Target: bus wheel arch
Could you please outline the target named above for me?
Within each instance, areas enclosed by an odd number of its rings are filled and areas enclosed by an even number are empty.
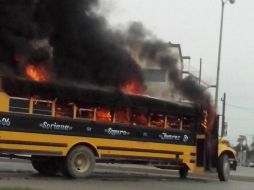
[[[68,150],[67,154],[67,156],[69,152],[73,149],[78,146],[84,146],[90,148],[92,152],[93,152],[95,157],[100,157],[100,155],[96,147],[97,146],[95,146],[90,143],[84,142],[81,142],[77,143],[71,146],[72,147]]]
[[[232,159],[236,159],[234,154],[232,154],[234,153],[229,150],[224,150],[219,156],[219,157],[224,154],[227,154],[228,156],[228,158]]]

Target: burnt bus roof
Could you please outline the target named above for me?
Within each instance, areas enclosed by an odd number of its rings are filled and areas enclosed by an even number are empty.
[[[51,100],[56,99],[63,102],[74,102],[81,105],[88,105],[123,106],[127,106],[148,109],[156,111],[171,113],[191,114],[191,115],[195,114],[201,110],[198,107],[191,104],[183,103],[172,102],[146,96],[132,95],[123,94],[122,92],[116,89],[109,89],[101,88],[93,86],[81,86],[68,83],[46,82],[39,82],[28,80],[21,78],[1,77],[2,83],[2,88],[7,94],[11,96],[24,97],[37,97],[40,99],[47,99]]]

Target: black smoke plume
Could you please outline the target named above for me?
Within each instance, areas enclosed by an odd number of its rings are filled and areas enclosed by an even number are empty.
[[[182,80],[181,72],[177,66],[177,61],[170,53],[169,44],[160,40],[154,36],[139,23],[132,23],[126,31],[121,30],[117,31],[110,28],[105,18],[97,14],[93,11],[95,6],[99,6],[99,2],[95,0],[0,0],[0,59],[1,73],[12,73],[16,75],[24,75],[24,68],[26,64],[44,64],[54,75],[55,80],[63,79],[78,82],[86,82],[99,85],[106,86],[120,87],[133,80],[138,81],[143,85],[143,79],[140,67],[137,63],[139,60],[144,61],[148,64],[154,64],[159,65],[164,69],[169,71],[169,78],[176,88],[183,96],[192,101],[212,110],[210,98],[191,76]]]
[[[150,32],[145,29],[141,23],[136,22],[131,24],[126,35],[125,42],[138,56],[138,60],[144,61],[148,64],[160,65],[161,68],[168,71],[169,76],[168,77],[170,81],[174,84],[176,90],[180,92],[183,96],[189,100],[194,102],[207,108],[207,109],[211,107],[211,98],[209,94],[204,91],[206,90],[203,86],[199,85],[195,77],[191,75],[183,79],[182,76],[181,69],[177,65],[177,59],[171,54],[170,49],[170,44],[166,43],[152,35]]]
[[[199,85],[199,84],[194,76],[190,75],[186,78],[182,78],[182,74],[180,69],[177,64],[177,59],[171,54],[170,49],[170,44],[166,43],[152,35],[150,32],[145,29],[141,23],[134,22],[130,26],[125,36],[125,42],[130,48],[132,52],[133,50],[137,56],[138,54],[138,59],[147,63],[147,64],[158,65],[162,68],[168,71],[168,77],[170,81],[174,86],[176,91],[180,92],[183,97],[201,106],[206,109],[210,117],[208,118],[209,126],[213,126],[215,112],[210,94],[206,92],[206,87]],[[211,130],[211,128],[208,129]]]
[[[7,70],[19,75],[24,75],[24,68],[26,64],[44,64],[48,67],[50,66],[57,80],[60,79],[70,80],[78,82],[83,82],[94,83],[98,85],[106,85],[119,87],[127,83],[132,80],[140,81],[141,85],[143,81],[139,66],[122,45],[120,36],[115,35],[108,26],[106,20],[92,12],[92,7],[99,3],[95,0],[21,0],[17,1],[11,0],[0,0],[0,60],[2,73],[6,73]]]

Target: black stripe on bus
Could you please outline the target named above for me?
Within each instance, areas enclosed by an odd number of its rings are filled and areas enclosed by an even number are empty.
[[[74,136],[82,137],[101,138],[119,140],[137,141],[146,142],[153,142],[167,144],[173,144],[189,146],[195,146],[195,133],[188,132],[184,131],[168,131],[160,129],[153,129],[145,127],[127,127],[120,124],[113,124],[97,123],[89,121],[81,121],[70,119],[57,118],[45,117],[40,117],[32,115],[13,114],[0,112],[0,117],[9,119],[10,123],[10,126],[1,126],[1,131],[7,131],[28,133],[45,134],[55,135]],[[184,142],[183,139],[187,135],[190,141]],[[67,128],[58,129],[59,125],[67,126]],[[168,136],[165,139],[163,135]],[[53,127],[56,126],[56,128]]]
[[[61,147],[67,147],[67,144],[63,143],[57,143],[43,142],[39,142],[25,141],[9,140],[0,140],[0,143],[5,144],[10,144],[25,145],[31,145],[46,146]]]
[[[183,163],[183,160],[181,159],[170,158],[156,157],[150,158],[142,156],[134,155],[129,155],[127,156],[123,155],[119,155],[104,153],[102,154],[101,155],[101,156],[114,158],[115,157],[129,159],[136,159],[134,158],[138,159],[147,160],[162,161],[166,161],[169,162],[167,161],[173,162],[179,164]]]
[[[39,150],[35,150],[19,149],[11,149],[1,148],[1,153],[17,154],[32,154],[32,155],[36,154],[40,155],[55,156],[62,156],[63,154],[62,152],[58,151],[49,151]]]
[[[196,156],[196,153],[190,153],[191,156]]]
[[[98,146],[97,148],[101,150],[115,150],[124,151],[139,152],[155,153],[167,154],[182,155],[183,155],[183,152],[170,151],[158,150],[144,149],[132,148],[118,147],[102,146]]]

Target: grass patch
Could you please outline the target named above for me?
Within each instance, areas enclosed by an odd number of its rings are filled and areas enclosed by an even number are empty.
[[[0,190],[34,190],[30,188],[16,187],[0,187]]]

